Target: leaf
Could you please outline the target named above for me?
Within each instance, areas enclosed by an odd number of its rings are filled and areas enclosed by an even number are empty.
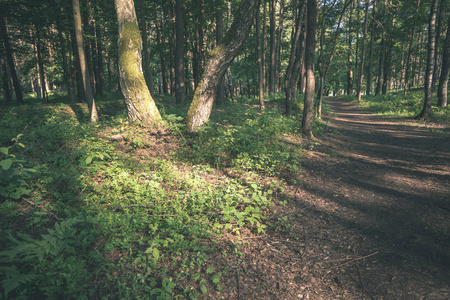
[[[92,161],[93,157],[92,156],[88,156],[86,159],[86,165],[89,165]]]
[[[199,289],[201,289],[202,293],[206,294],[207,293],[207,289],[206,286],[203,286]]]
[[[12,164],[12,160],[10,159],[7,159],[0,161],[0,165],[5,171],[9,170]]]
[[[8,155],[9,151],[9,149],[5,147],[0,147],[0,152],[5,155]]]
[[[154,248],[153,251],[153,258],[154,256],[155,260],[158,260],[160,257],[160,253],[158,249],[156,248]]]

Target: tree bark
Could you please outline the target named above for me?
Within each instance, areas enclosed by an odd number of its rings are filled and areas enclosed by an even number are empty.
[[[43,59],[41,38],[40,37],[40,30],[37,25],[35,25],[36,41],[35,39],[36,45],[36,55],[38,63],[38,68],[40,83],[40,85],[42,96],[44,103],[48,103],[48,93],[46,89],[45,73]]]
[[[316,31],[317,23],[317,0],[307,0],[307,29],[305,49],[305,57],[306,79],[306,89],[305,94],[303,116],[302,125],[304,134],[309,137],[313,137],[312,129],[313,117],[313,109],[315,90],[314,64],[315,50]]]
[[[264,73],[262,57],[262,40],[260,31],[261,23],[260,13],[259,8],[256,14],[256,22],[255,27],[256,27],[257,49],[257,54],[258,76],[258,94],[260,106],[260,109],[263,110],[265,109],[264,96]]]
[[[429,116],[431,111],[432,95],[432,84],[435,53],[436,39],[436,22],[437,12],[438,0],[432,0],[429,19],[428,40],[428,50],[426,71],[425,88],[425,93],[423,109],[416,118],[421,119],[427,119]]]
[[[138,25],[133,0],[115,0],[115,5],[118,19],[119,29],[119,69],[121,90],[124,95],[129,119],[134,122],[138,122],[147,127],[157,127],[161,120],[160,114],[146,84],[142,69],[142,59],[141,54],[142,46],[141,35]]]
[[[16,71],[14,59],[12,51],[10,44],[7,28],[6,20],[4,16],[0,13],[0,33],[2,37],[4,49],[6,53],[6,57],[10,71],[16,96],[16,99],[19,104],[24,104],[23,96],[19,79]]]
[[[285,4],[285,0],[281,0],[280,4],[280,8],[278,24],[277,35],[278,35],[277,48],[276,54],[277,68],[276,78],[277,84],[277,92],[281,91],[281,80],[282,70],[281,66],[282,56],[282,51],[283,31],[284,9]]]
[[[179,104],[186,102],[186,92],[184,76],[184,35],[183,31],[184,23],[184,0],[176,0],[175,5],[175,88],[176,102]]]
[[[448,86],[450,71],[450,16],[449,18],[445,42],[443,56],[442,68],[439,82],[437,95],[438,97],[438,107],[447,107],[448,103],[447,96]]]
[[[438,64],[440,51],[441,49],[441,36],[443,21],[445,13],[447,6],[447,0],[440,0],[439,12],[436,30],[435,52],[434,63],[433,73],[432,86],[432,94],[434,94],[435,88],[439,73],[439,66]]]
[[[186,119],[187,130],[190,132],[194,131],[196,127],[203,125],[209,118],[214,100],[217,91],[217,87],[221,81],[227,69],[241,48],[249,33],[255,14],[259,8],[260,0],[242,0],[236,16],[231,26],[224,37],[220,42],[216,48],[211,51],[210,55],[200,82],[194,94],[194,97],[188,112]]]
[[[269,8],[270,20],[270,63],[269,86],[269,92],[272,96],[276,89],[276,34],[276,23],[275,25],[276,17],[276,0],[271,0]]]
[[[301,1],[298,5],[294,35],[292,39],[290,56],[288,66],[286,72],[284,89],[285,87],[286,104],[286,108],[285,112],[288,117],[292,114],[292,105],[296,100],[299,75],[301,71],[302,58],[303,59],[302,53],[304,50],[304,36],[303,32],[304,30],[305,0],[301,0]]]
[[[405,80],[404,92],[404,96],[406,96],[408,87],[408,83],[410,74],[410,64],[412,52],[412,48],[414,39],[416,23],[417,23],[418,12],[420,5],[420,0],[417,0],[416,10],[415,13],[414,20],[412,25],[410,38],[409,42],[407,55],[406,59]]]
[[[72,0],[73,12],[74,20],[75,34],[77,45],[78,54],[80,65],[84,91],[86,98],[90,111],[90,118],[91,122],[98,122],[98,116],[95,102],[91,85],[90,73],[88,68],[84,50],[81,20],[81,14],[80,9],[79,0]]]
[[[138,17],[139,15],[139,23],[141,30],[142,39],[143,67],[144,76],[146,81],[147,86],[151,94],[153,94],[153,78],[152,74],[150,58],[150,54],[148,42],[147,23],[146,19],[144,1],[142,0],[137,0],[136,5],[139,11]]]
[[[220,41],[223,37],[224,28],[223,23],[223,18],[222,1],[224,0],[218,0],[216,14],[216,45],[218,45]],[[217,104],[221,104],[225,102],[225,79],[224,77],[218,87],[217,94]]]
[[[2,78],[2,84],[3,92],[5,99],[6,103],[10,103],[12,102],[12,98],[11,91],[9,86],[10,86],[8,74],[6,63],[3,59],[4,58],[0,58],[0,74]]]
[[[372,20],[371,33],[370,48],[369,52],[368,69],[367,79],[366,86],[367,84],[366,90],[366,94],[369,95],[372,93],[372,75],[373,57],[374,43],[375,39],[376,19],[376,12],[377,0],[373,0]]]
[[[363,35],[362,39],[363,39],[362,43],[361,60],[359,69],[357,91],[358,102],[360,102],[361,101],[362,87],[364,71],[365,54],[366,42],[365,44],[368,28],[368,20],[369,4],[369,0],[366,0],[365,12],[364,29]]]
[[[347,95],[351,95],[353,91],[353,72],[352,51],[352,46],[353,42],[352,33],[353,28],[352,27],[352,20],[354,8],[354,5],[352,1],[352,7],[350,11],[349,18],[349,25],[350,23],[348,30],[349,30],[348,35],[348,48],[347,53],[348,57],[347,68]]]

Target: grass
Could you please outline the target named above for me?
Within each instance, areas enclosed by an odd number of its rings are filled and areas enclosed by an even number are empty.
[[[237,255],[238,251],[218,254],[217,245],[220,238],[231,235],[237,238],[243,234],[264,234],[271,207],[279,201],[275,195],[281,188],[282,178],[299,172],[306,152],[301,143],[299,115],[287,118],[277,108],[281,95],[275,96],[270,103],[273,108],[262,114],[256,108],[257,100],[248,98],[217,108],[206,126],[199,133],[187,134],[182,121],[187,108],[175,105],[172,98],[159,99],[158,105],[166,122],[166,128],[153,132],[128,122],[122,100],[116,94],[97,101],[102,120],[97,124],[89,124],[87,106],[80,104],[67,104],[64,99],[52,96],[49,104],[38,103],[29,97],[25,106],[0,106],[0,264],[0,299],[67,298],[195,299],[222,290],[221,278],[228,271],[226,267],[214,265],[216,255]],[[324,131],[324,125],[318,122],[316,129]]]
[[[419,114],[423,106],[423,91],[418,91],[414,92],[409,92],[405,97],[402,93],[396,94],[392,94],[377,96],[364,96],[360,106],[368,108],[373,112],[387,117],[398,118],[413,118]],[[436,123],[450,123],[450,107],[442,108],[436,106],[437,98],[433,99],[433,103],[430,120],[428,120]]]

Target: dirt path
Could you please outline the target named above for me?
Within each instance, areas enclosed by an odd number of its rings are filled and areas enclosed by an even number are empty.
[[[271,221],[275,224],[264,237],[250,237],[240,249],[242,253],[239,260],[232,261],[229,256],[219,263],[228,264],[236,276],[228,281],[228,299],[450,299],[450,138],[439,137],[424,129],[412,127],[371,115],[349,103],[329,98],[328,102],[335,113],[328,117],[331,127],[337,133],[317,139],[318,143],[302,167],[305,172],[294,178],[285,178],[292,188],[285,191],[294,201],[274,212],[280,217]]]
[[[330,293],[321,296],[318,292],[318,298],[334,298],[341,294],[344,298],[391,299],[450,299],[450,139],[433,135],[428,131],[384,120],[380,117],[371,115],[349,103],[330,98],[328,101],[335,113],[329,118],[331,127],[336,129],[338,134],[321,138],[314,156],[305,165],[306,173],[302,178],[304,183],[301,194],[297,196],[298,206],[303,208],[310,221],[304,223],[308,235],[324,238],[305,256],[304,261],[322,263],[312,263],[313,276],[322,275],[322,284],[330,284]],[[356,260],[347,264],[345,258]],[[325,254],[320,254],[320,248],[324,249]]]

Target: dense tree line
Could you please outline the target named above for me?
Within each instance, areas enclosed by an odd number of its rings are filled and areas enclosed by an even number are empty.
[[[360,100],[362,94],[385,94],[394,89],[405,94],[413,87],[425,88],[424,108],[418,117],[427,119],[434,94],[438,96],[438,106],[447,106],[447,89],[450,67],[450,51],[449,16],[446,0],[248,0],[236,1],[214,0],[118,0],[114,1],[68,0],[0,0],[0,67],[2,81],[1,90],[5,102],[24,104],[24,94],[33,94],[47,103],[49,93],[67,93],[71,102],[86,101],[91,111],[91,120],[97,120],[94,97],[102,97],[108,92],[122,91],[125,97],[130,119],[155,124],[160,118],[151,95],[173,95],[179,104],[191,105],[186,120],[189,131],[207,121],[213,104],[235,99],[237,95],[258,96],[261,109],[265,107],[264,94],[285,93],[286,114],[290,115],[299,94],[304,94],[303,124],[305,133],[311,135],[312,114],[320,118],[323,95],[353,94]],[[194,99],[189,104],[186,99]]]

